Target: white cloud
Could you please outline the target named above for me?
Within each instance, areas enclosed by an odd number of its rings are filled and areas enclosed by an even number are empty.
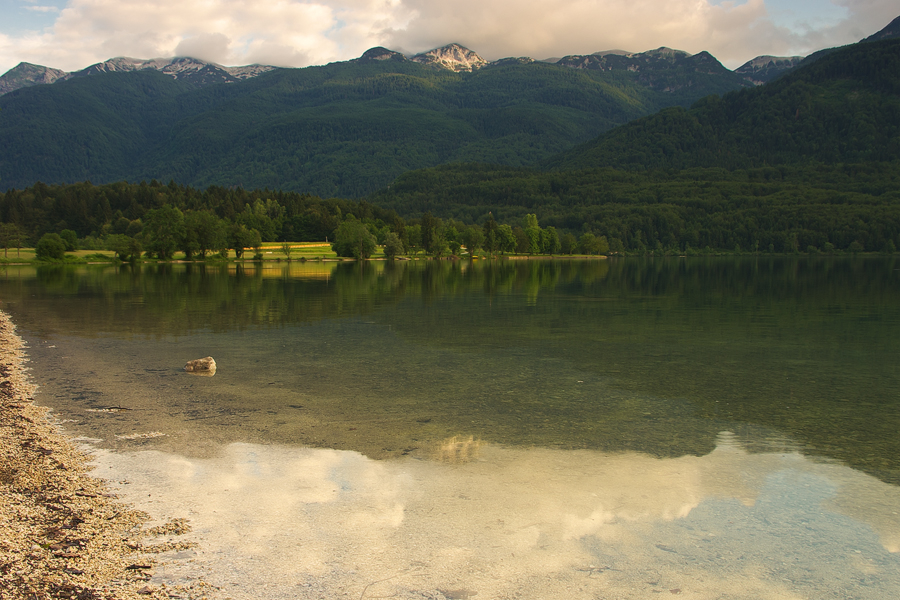
[[[24,8],[30,11],[46,13],[56,13],[60,12],[60,8],[53,6],[25,6]]]
[[[821,48],[854,42],[882,28],[899,13],[894,0],[835,0],[848,16],[837,23],[800,19],[804,15],[813,15],[817,5],[831,5],[831,0],[806,0],[803,12],[797,12],[798,22],[813,24],[804,28],[792,29],[773,20],[766,0],[712,2],[705,0],[579,0],[550,5],[542,0],[521,0],[515,3],[485,0],[457,0],[452,3],[433,3],[429,0],[405,0],[405,4],[417,12],[407,28],[393,32],[390,38],[394,45],[419,51],[435,44],[437,40],[458,41],[490,59],[521,55],[543,58],[613,49],[640,51],[667,46],[695,53],[706,50],[730,66],[735,67],[760,54],[807,54]]]
[[[185,38],[175,47],[175,56],[188,56],[213,62],[219,62],[225,59],[229,53],[230,39],[225,35],[221,33],[204,33],[191,37]]]
[[[759,54],[805,54],[820,48],[854,42],[879,30],[899,13],[894,0],[580,0],[552,4],[542,0],[457,0],[448,3],[429,0],[279,0],[252,4],[242,0],[158,0],[152,3],[133,0],[69,0],[52,25],[40,31],[8,31],[0,39],[0,73],[23,60],[72,71],[115,56],[146,58],[191,54],[230,66],[257,62],[288,66],[304,66],[357,57],[370,47],[381,45],[400,51],[419,52],[452,42],[462,43],[489,59],[522,55],[542,58],[617,48],[637,52],[665,45],[695,53],[705,49],[733,68]],[[51,0],[21,6],[33,11],[58,11]],[[814,17],[828,6],[828,19]]]
[[[304,66],[355,57],[381,41],[383,27],[404,24],[406,8],[397,0],[324,0],[318,1],[275,0],[267,3],[249,3],[243,0],[158,0],[152,3],[129,0],[70,0],[51,27],[38,32],[26,31],[0,39],[0,73],[23,60],[69,70],[75,70],[114,56],[149,58],[196,52],[223,64],[233,65],[260,62],[286,66]]]

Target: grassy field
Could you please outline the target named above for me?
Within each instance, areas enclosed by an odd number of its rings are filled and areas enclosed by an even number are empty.
[[[304,258],[308,259],[327,258],[337,258],[336,253],[332,249],[331,244],[323,242],[292,242],[290,256],[291,260]],[[283,250],[283,243],[264,243],[261,248],[264,260],[279,259],[285,260],[287,256]],[[249,254],[252,258],[253,250],[249,250],[245,252],[245,257]]]
[[[341,260],[332,249],[330,243],[318,242],[292,242],[289,256],[285,253],[281,242],[263,243],[259,250],[265,262],[302,261]],[[79,250],[66,253],[67,262],[80,263],[116,262],[115,253],[107,250]],[[35,258],[34,248],[22,248],[20,249],[10,249],[4,254],[0,254],[0,265],[39,262]],[[514,253],[502,255],[505,259],[550,259],[555,257],[547,256],[520,255]],[[255,261],[256,250],[252,248],[247,248],[241,261]],[[371,259],[384,259],[383,247],[377,245]],[[427,259],[423,252],[404,256],[413,260]],[[217,254],[209,254],[206,260],[210,262],[223,262]],[[181,252],[176,252],[173,257],[173,261],[184,261],[186,256]],[[584,255],[567,255],[563,258],[597,258]],[[237,260],[232,249],[228,254],[227,261]],[[479,251],[478,258],[487,258]],[[151,261],[156,259],[142,258],[142,261]],[[464,253],[462,257],[469,258]],[[556,258],[564,257],[559,254]]]
[[[337,257],[330,244],[322,242],[295,242],[291,244],[290,260],[311,260],[336,259]],[[66,254],[67,259],[76,262],[115,262],[115,253],[108,250],[77,250]],[[35,248],[26,248],[16,249],[12,248],[0,255],[0,264],[7,263],[29,263],[35,261]],[[266,243],[261,246],[260,250],[263,260],[270,261],[287,260],[287,255],[283,252],[282,243]],[[256,252],[251,247],[244,252],[243,260],[253,260]],[[183,252],[176,252],[172,260],[184,260],[185,256]],[[373,258],[384,257],[380,247],[374,253]],[[216,255],[208,255],[207,260],[211,261],[222,260]],[[236,260],[233,250],[228,252],[228,260]]]

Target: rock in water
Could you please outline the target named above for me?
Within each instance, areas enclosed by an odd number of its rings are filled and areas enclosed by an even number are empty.
[[[210,376],[215,374],[217,366],[215,361],[211,356],[203,358],[192,360],[186,363],[184,370],[190,373],[201,375],[208,375]]]

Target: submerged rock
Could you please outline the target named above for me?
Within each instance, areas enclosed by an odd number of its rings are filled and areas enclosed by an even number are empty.
[[[188,361],[184,367],[184,370],[193,374],[210,376],[215,374],[217,366],[215,360],[210,356],[204,358]]]

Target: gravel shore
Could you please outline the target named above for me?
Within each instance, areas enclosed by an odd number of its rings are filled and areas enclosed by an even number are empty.
[[[101,600],[143,598],[200,598],[216,590],[200,582],[189,589],[153,585],[154,554],[186,545],[177,541],[177,535],[189,530],[185,522],[176,520],[153,528],[146,527],[149,517],[117,499],[99,479],[90,475],[90,458],[52,423],[47,410],[34,403],[35,386],[28,378],[24,345],[8,315],[0,312],[0,600],[37,600],[54,599]]]

